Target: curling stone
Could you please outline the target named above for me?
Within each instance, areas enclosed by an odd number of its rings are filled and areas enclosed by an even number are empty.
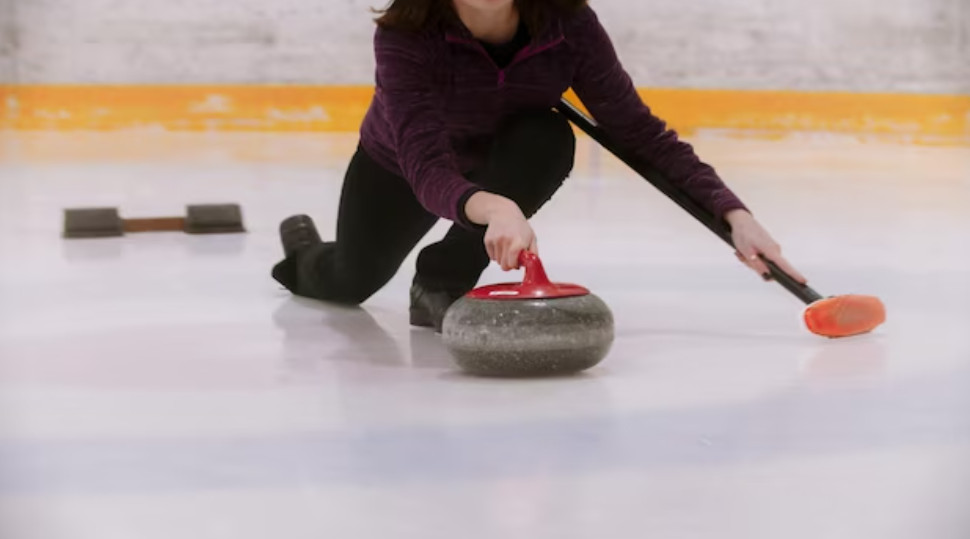
[[[538,256],[525,250],[520,256],[520,263],[525,269],[524,282],[499,284],[475,289],[454,303],[445,315],[442,330],[443,340],[461,370],[473,375],[495,377],[527,377],[571,374],[586,370],[600,363],[610,350],[614,339],[614,321],[611,311],[603,301],[584,287],[550,282]]]

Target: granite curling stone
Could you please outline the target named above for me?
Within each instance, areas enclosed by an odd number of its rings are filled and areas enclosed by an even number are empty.
[[[575,285],[549,282],[538,255],[524,251],[519,262],[526,268],[523,283],[493,285],[474,290],[453,304],[445,316],[442,329],[443,340],[460,369],[471,375],[493,377],[529,377],[573,374],[594,367],[606,357],[614,340],[614,322],[612,313],[604,302],[585,288]]]

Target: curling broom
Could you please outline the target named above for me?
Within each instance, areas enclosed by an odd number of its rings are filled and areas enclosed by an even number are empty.
[[[878,297],[863,295],[844,295],[825,298],[811,288],[795,280],[762,254],[761,259],[769,269],[773,279],[807,305],[802,317],[809,330],[818,335],[833,338],[845,337],[868,333],[886,321],[885,306]],[[734,246],[729,225],[721,220],[716,219],[714,215],[673,184],[657,170],[623,152],[594,121],[563,97],[556,109],[605,148],[643,177],[732,247]]]

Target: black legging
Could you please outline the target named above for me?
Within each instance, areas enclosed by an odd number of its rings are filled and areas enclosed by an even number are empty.
[[[404,179],[389,172],[375,162],[363,150],[358,149],[348,168],[342,190],[338,217],[336,242],[328,242],[303,249],[291,260],[284,261],[273,276],[296,295],[347,304],[360,304],[388,283],[415,246],[437,222],[439,218],[423,208]],[[470,173],[468,179],[490,192],[502,195],[516,202],[527,217],[533,216],[557,191],[571,171],[574,163],[575,139],[571,127],[563,116],[551,110],[517,117],[498,132],[483,168]],[[419,254],[415,281],[430,290],[444,290],[460,295],[472,289],[489,263],[481,230],[471,230],[456,224],[452,226],[442,241],[428,246]]]

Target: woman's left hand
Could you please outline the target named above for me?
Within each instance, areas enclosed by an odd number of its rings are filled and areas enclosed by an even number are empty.
[[[762,226],[754,218],[750,213],[744,210],[735,210],[725,214],[725,220],[730,224],[732,231],[732,237],[737,250],[736,255],[740,261],[755,271],[765,279],[770,281],[770,271],[759,255],[763,256],[775,264],[798,282],[804,284],[808,281],[781,255],[781,248]]]

